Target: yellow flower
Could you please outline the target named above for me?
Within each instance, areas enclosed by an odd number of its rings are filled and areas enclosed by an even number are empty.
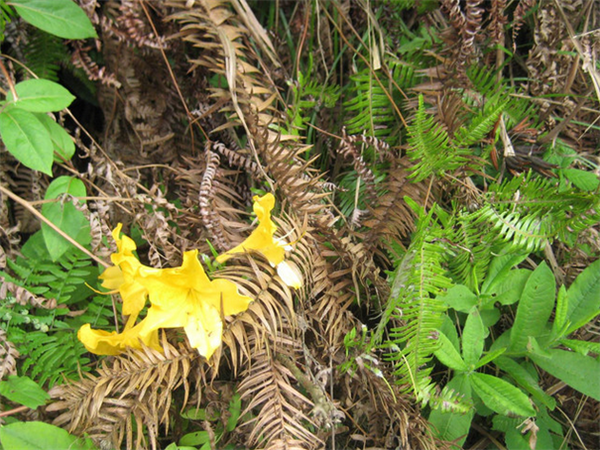
[[[239,293],[235,283],[222,279],[209,280],[197,258],[198,250],[185,252],[182,267],[170,269],[155,269],[143,267],[139,269],[137,280],[148,292],[151,306],[140,330],[141,336],[146,336],[158,328],[166,328],[183,327],[192,346],[208,359],[221,344],[223,317],[240,313],[247,309],[252,299]]]
[[[126,347],[137,348],[141,348],[140,339],[147,346],[159,351],[163,351],[158,338],[158,330],[154,330],[144,336],[140,334],[144,321],[140,322],[138,325],[132,326],[133,322],[130,318],[122,333],[110,332],[102,330],[92,330],[90,324],[83,325],[78,332],[78,339],[83,343],[87,350],[95,354],[104,355],[117,355],[124,351]]]
[[[273,236],[277,228],[271,219],[270,214],[275,205],[275,197],[270,193],[260,197],[256,196],[252,199],[254,200],[253,209],[258,219],[259,224],[246,240],[237,246],[216,258],[217,262],[224,262],[236,253],[244,253],[251,250],[259,252],[266,257],[272,266],[276,266],[283,261],[285,254],[285,244],[275,239]]]
[[[221,344],[224,316],[236,314],[246,310],[252,299],[238,293],[236,283],[222,279],[210,280],[199,261],[197,250],[189,251],[184,254],[182,265],[178,268],[164,269],[157,269],[142,265],[133,253],[136,247],[134,242],[126,236],[120,237],[121,224],[112,232],[117,244],[117,252],[110,257],[115,266],[108,269],[102,274],[103,286],[118,291],[123,299],[123,313],[130,315],[127,325],[122,333],[92,330],[89,324],[84,325],[78,332],[78,336],[88,350],[94,353],[112,355],[119,354],[126,347],[140,348],[140,340],[152,348],[161,349],[158,343],[158,329],[163,328],[183,327],[192,346],[208,359]],[[134,325],[140,312],[145,304],[147,298],[151,305],[145,318],[138,324]]]
[[[145,305],[148,293],[146,289],[136,281],[136,275],[138,270],[143,266],[132,252],[136,250],[136,244],[132,239],[124,235],[120,236],[122,224],[118,224],[112,233],[117,245],[117,252],[111,255],[111,260],[115,265],[105,270],[99,278],[103,281],[102,286],[108,289],[119,292],[123,301],[123,314],[132,317],[134,322]]]
[[[285,253],[289,248],[283,240],[274,237],[277,227],[273,222],[270,214],[275,205],[275,197],[270,193],[261,197],[255,196],[254,199],[253,209],[258,219],[259,224],[246,240],[239,245],[221,255],[215,259],[219,262],[224,262],[236,253],[244,253],[252,250],[261,253],[269,262],[272,266],[277,268],[278,275],[287,285],[296,288],[300,288],[302,284],[302,278],[297,268],[284,261]]]

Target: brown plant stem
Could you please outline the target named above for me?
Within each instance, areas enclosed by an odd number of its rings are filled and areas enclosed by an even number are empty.
[[[106,268],[110,267],[111,265],[102,260],[88,250],[50,221],[45,217],[26,200],[15,194],[11,191],[0,185],[0,192],[3,193],[13,200],[21,205],[29,211],[35,216],[55,231],[61,236],[88,256],[99,264]]]

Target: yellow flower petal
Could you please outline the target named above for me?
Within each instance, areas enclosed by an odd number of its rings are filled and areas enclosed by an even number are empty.
[[[148,291],[151,305],[146,318],[144,328],[141,334],[146,335],[152,330],[162,328],[184,327],[191,345],[208,359],[221,342],[222,326],[222,317],[245,311],[251,302],[252,298],[240,295],[234,282],[222,279],[210,280],[205,273],[197,257],[198,250],[185,252],[181,267],[170,269],[161,269],[141,268],[138,273],[137,281]]]
[[[222,338],[223,324],[218,310],[207,304],[200,304],[200,311],[196,311],[196,314],[190,316],[187,324],[184,328],[189,340],[191,347],[197,349],[199,353],[209,359],[216,349],[220,347]]]
[[[265,256],[273,267],[282,262],[285,256],[285,243],[274,238],[274,233],[278,229],[271,219],[270,214],[275,205],[275,197],[270,193],[261,197],[255,196],[253,208],[259,222],[258,226],[250,235],[250,236],[239,245],[216,258],[217,262],[224,262],[236,253],[244,253],[253,250],[258,252]]]
[[[88,351],[100,355],[117,355],[124,351],[126,347],[137,348],[141,348],[140,339],[147,346],[162,352],[162,348],[159,343],[158,334],[158,330],[154,330],[143,337],[139,334],[142,330],[144,321],[129,329],[126,328],[122,333],[110,332],[102,330],[92,330],[90,324],[83,325],[78,332],[78,338],[84,345]]]
[[[136,281],[137,272],[143,266],[132,252],[136,250],[136,245],[134,241],[125,235],[120,236],[120,232],[122,228],[122,224],[118,224],[112,233],[117,245],[117,252],[111,255],[111,260],[115,265],[105,270],[99,278],[103,281],[102,286],[111,290],[118,290],[123,301],[123,314],[136,318],[145,305],[147,296],[147,292],[145,288]]]

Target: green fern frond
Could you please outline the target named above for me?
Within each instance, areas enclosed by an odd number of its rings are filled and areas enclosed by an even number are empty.
[[[293,98],[291,103],[287,109],[287,130],[281,130],[287,134],[298,135],[300,130],[306,130],[306,123],[314,121],[315,117],[321,108],[331,108],[335,106],[341,94],[340,86],[334,85],[327,85],[312,79],[310,75],[312,70],[312,57],[307,70],[307,76],[299,72],[297,83],[289,82]],[[310,129],[309,134],[313,131]]]
[[[440,392],[436,385],[431,383],[427,384],[423,383],[423,387],[419,392],[419,397],[417,400],[421,402],[423,406],[428,405],[434,410],[439,410],[442,412],[449,412],[449,411],[460,414],[464,414],[473,409],[472,403],[464,400],[464,395],[446,386]]]
[[[496,122],[505,109],[509,102],[508,96],[503,99],[493,97],[479,112],[476,116],[472,118],[468,124],[460,127],[456,132],[454,138],[454,145],[459,148],[467,148],[481,142],[489,133],[493,128]]]
[[[382,317],[376,335],[378,339],[390,322],[394,323],[389,333],[389,340],[386,344],[387,357],[394,365],[396,382],[408,390],[412,386],[418,398],[429,384],[427,380],[432,367],[428,365],[437,346],[435,334],[441,325],[446,305],[435,297],[443,290],[452,286],[451,281],[446,277],[442,262],[447,249],[437,241],[442,230],[434,220],[433,210],[426,214],[421,211],[413,241],[394,273],[390,298]],[[409,203],[414,203],[408,198]]]
[[[44,32],[37,28],[32,28],[28,35],[28,40],[23,50],[26,66],[39,77],[53,81],[58,81],[58,72],[60,69],[60,64],[69,61],[68,51],[64,45],[62,39]]]
[[[434,174],[440,174],[446,171],[453,171],[466,164],[469,160],[468,156],[471,152],[467,149],[455,148],[451,143],[447,132],[433,116],[427,113],[422,94],[420,95],[418,108],[414,119],[408,128],[409,136],[409,146],[408,155],[412,161],[419,160],[410,170],[414,172],[409,176],[416,182],[421,181]]]
[[[392,61],[388,61],[388,67],[394,81],[393,85],[383,73],[377,71],[377,76],[389,92],[385,91],[376,79],[370,68],[364,68],[358,73],[351,76],[351,88],[346,94],[347,99],[344,103],[344,107],[347,112],[345,123],[348,134],[363,134],[376,137],[385,141],[391,146],[395,145],[398,137],[399,121],[391,100],[398,103],[403,99],[396,86],[403,90],[415,85],[415,74],[413,68],[407,65]]]
[[[74,332],[69,330],[65,330],[51,334],[44,333],[40,331],[27,333],[25,340],[17,347],[22,355],[27,355],[22,367],[23,371],[29,373],[34,380],[43,385],[47,382],[49,387],[62,382],[64,377],[74,380],[78,379],[80,370],[87,371],[91,370],[86,366],[90,361],[85,355],[87,351]]]
[[[337,196],[340,210],[345,217],[350,217],[353,213],[355,209],[367,210],[367,189],[366,184],[362,182],[358,187],[358,197],[356,192],[359,176],[355,169],[343,175],[338,183],[340,190]],[[376,186],[385,179],[385,174],[374,173]]]
[[[472,67],[467,71],[467,75],[473,86],[475,94],[471,92],[465,92],[464,98],[466,103],[475,107],[480,111],[479,115],[484,119],[488,115],[497,117],[489,120],[493,123],[499,116],[498,109],[500,109],[508,127],[511,127],[528,117],[537,117],[538,115],[533,111],[538,107],[526,97],[520,97],[516,95],[516,89],[512,86],[503,78],[499,84],[496,72],[490,70],[486,67]],[[488,122],[487,128],[489,132],[492,128]],[[487,132],[479,135],[483,138]]]
[[[462,284],[475,291],[484,278],[491,260],[491,249],[495,240],[495,234],[490,235],[489,227],[476,222],[468,212],[461,210],[453,214],[451,223],[445,225],[445,231],[451,244],[451,248],[448,254],[447,262],[449,270],[452,274],[457,284]]]
[[[580,232],[600,222],[600,199],[597,194],[581,191],[575,188],[560,187],[556,181],[538,177],[529,172],[499,185],[495,184],[489,187],[486,204],[472,215],[476,222],[490,226],[501,241],[510,241],[513,247],[534,251],[541,248],[547,240],[559,239],[571,246],[575,242]]]
[[[86,321],[99,325],[108,325],[108,320],[113,314],[109,297],[96,296],[92,302],[85,302],[86,312],[80,317],[66,317],[69,310],[59,305],[68,305],[77,309],[85,309],[79,303],[92,295],[93,291],[87,287],[86,283],[93,284],[97,283],[97,269],[86,254],[75,248],[68,251],[56,262],[52,262],[45,246],[42,234],[38,232],[32,236],[22,248],[22,256],[15,261],[7,260],[8,268],[12,271],[12,275],[0,271],[0,275],[6,282],[11,284],[7,298],[0,301],[0,327],[5,330],[8,340],[13,343],[24,359],[21,369],[42,385],[47,383],[51,386],[62,381],[63,377],[76,379],[80,370],[86,370],[81,367],[90,361],[83,356],[87,351],[76,336],[76,330]]]

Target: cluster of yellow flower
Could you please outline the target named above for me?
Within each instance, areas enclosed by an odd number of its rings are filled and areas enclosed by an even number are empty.
[[[160,351],[158,332],[161,328],[183,327],[192,346],[208,359],[221,344],[224,317],[245,311],[253,299],[239,294],[236,283],[223,279],[209,279],[198,259],[198,250],[184,252],[182,265],[176,268],[158,269],[143,265],[133,253],[137,246],[130,237],[120,235],[122,225],[118,224],[112,234],[117,244],[117,252],[111,255],[113,266],[104,271],[100,277],[103,281],[102,286],[120,294],[123,301],[122,314],[129,316],[123,332],[119,333],[92,329],[89,323],[79,328],[78,337],[89,352],[104,355],[116,355],[124,351],[126,347],[141,348],[141,343]],[[270,213],[276,203],[272,193],[261,197],[255,196],[253,208],[260,223],[247,239],[236,247],[217,257],[217,262],[224,262],[234,254],[252,250],[261,253],[277,271],[279,275],[286,284],[298,289],[302,282],[300,276],[285,260],[286,242],[273,237],[277,228],[271,219]],[[150,304],[146,317],[136,324],[137,319],[148,299]]]

